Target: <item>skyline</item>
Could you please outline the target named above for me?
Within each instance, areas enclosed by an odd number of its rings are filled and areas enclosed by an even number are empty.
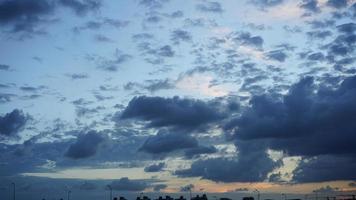
[[[115,191],[134,192],[179,193],[189,188],[196,193],[235,193],[259,191],[264,194],[294,193],[300,195],[315,191],[326,192],[356,191],[356,81],[356,22],[356,0],[224,0],[220,1],[198,0],[189,1],[169,0],[142,0],[124,1],[96,0],[0,0],[0,194],[8,195],[11,182],[16,182],[20,193],[34,195],[39,191],[53,192],[56,187],[68,187],[80,193],[89,192],[95,196],[109,183]]]

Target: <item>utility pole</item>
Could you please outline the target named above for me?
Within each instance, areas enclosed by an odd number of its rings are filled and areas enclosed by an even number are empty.
[[[11,183],[13,187],[13,200],[16,200],[16,186],[14,182]]]

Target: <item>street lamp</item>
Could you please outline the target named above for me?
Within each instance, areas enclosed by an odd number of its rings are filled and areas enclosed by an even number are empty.
[[[284,200],[288,199],[287,198],[285,193],[280,194],[282,195],[283,198],[284,196]]]
[[[109,187],[110,193],[110,200],[112,200],[112,189],[111,185],[107,185],[108,189]]]
[[[257,200],[260,200],[260,191],[257,189],[253,190],[256,192],[257,192]]]
[[[16,186],[14,182],[11,183],[13,187],[13,200],[17,199],[16,198],[16,194],[15,196],[16,190]]]
[[[191,189],[193,188],[189,187],[190,199],[191,200],[192,200],[192,193]]]
[[[70,196],[71,190],[68,190],[67,193],[67,200],[70,200]]]

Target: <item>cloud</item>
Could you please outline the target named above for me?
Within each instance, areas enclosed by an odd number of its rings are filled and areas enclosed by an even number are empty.
[[[97,0],[59,0],[59,3],[65,7],[72,9],[76,14],[82,16],[82,15],[86,15],[89,11],[90,12],[98,11],[101,6],[101,1]]]
[[[39,24],[47,20],[45,17],[53,12],[55,6],[52,1],[42,0],[25,0],[27,1],[19,0],[4,0],[6,1],[1,1],[0,6],[0,23],[4,26],[11,26],[11,32],[19,32],[23,31],[30,32],[35,32],[35,27]]]
[[[329,154],[356,153],[346,145],[339,146],[339,144],[347,144],[353,137],[352,130],[355,126],[353,123],[355,113],[354,104],[356,96],[355,83],[356,77],[350,77],[345,79],[337,89],[328,88],[320,85],[318,92],[314,92],[313,89],[318,89],[318,86],[314,84],[314,79],[308,76],[292,86],[287,94],[281,99],[277,99],[264,95],[253,97],[250,103],[251,107],[242,113],[241,117],[232,121],[226,125],[226,128],[232,130],[236,125],[235,136],[239,139],[247,140],[256,139],[275,139],[282,138],[285,140],[273,140],[270,144],[274,149],[285,150],[292,155],[312,155]]]
[[[98,149],[100,144],[104,142],[104,138],[101,134],[96,132],[97,131],[89,131],[88,133],[78,136],[78,137],[75,143],[70,146],[65,154],[65,156],[73,159],[81,159],[88,158],[95,155]]]
[[[154,164],[150,165],[144,168],[144,171],[147,172],[156,172],[163,171],[161,170],[165,167],[165,163],[164,162],[160,162],[162,163]]]
[[[20,40],[29,37],[33,35],[41,35],[46,34],[46,32],[41,25],[50,24],[57,20],[50,18],[55,12],[59,7],[66,7],[72,9],[76,14],[81,16],[93,11],[97,11],[101,5],[100,1],[94,0],[61,0],[57,1],[43,0],[5,0],[0,2],[0,24],[5,28],[7,32],[16,33],[25,33],[20,36]]]
[[[351,169],[354,165],[355,161],[352,156],[356,155],[356,150],[351,148],[352,142],[355,138],[354,131],[356,127],[355,123],[356,109],[355,103],[356,101],[356,76],[345,78],[337,87],[333,84],[328,86],[328,83],[315,84],[313,77],[307,77],[302,79],[297,83],[292,85],[288,93],[282,96],[261,95],[252,97],[249,108],[242,112],[240,117],[236,118],[225,125],[225,130],[230,131],[231,136],[237,142],[243,141],[263,144],[271,149],[283,152],[290,156],[301,156],[306,160],[317,157],[308,162],[302,162],[294,174],[293,179],[298,182],[328,181],[335,180],[351,180],[356,178]],[[333,162],[327,162],[326,155],[333,157]],[[334,162],[338,158],[341,162]]]
[[[128,21],[121,20],[109,18],[102,18],[104,19],[93,21],[89,21],[85,23],[85,24],[81,26],[77,26],[73,28],[73,31],[78,32],[85,30],[98,30],[106,26],[112,28],[120,29],[128,26],[130,22]]]
[[[157,184],[153,186],[153,190],[156,192],[158,192],[162,190],[167,188],[167,185],[165,184]]]
[[[293,177],[292,181],[299,183],[317,182],[321,182],[341,180],[356,180],[356,171],[355,173],[356,161],[355,156],[351,155],[338,156],[324,155],[303,160],[297,167],[293,172]]]
[[[263,45],[264,41],[262,37],[258,36],[250,36],[252,35],[248,32],[241,32],[243,33],[238,33],[238,34],[234,39],[235,41],[239,41],[240,42],[244,45],[245,45],[253,47],[260,49],[264,46]]]
[[[79,185],[79,189],[82,190],[88,191],[91,190],[95,190],[97,189],[97,185],[93,183],[87,182],[85,180],[85,182]]]
[[[156,154],[169,153],[177,150],[190,148],[199,146],[197,140],[193,137],[189,135],[181,133],[175,132],[166,132],[161,130],[154,136],[150,136],[144,143],[141,147],[140,150],[141,151],[153,154]]]
[[[1,64],[0,65],[0,70],[8,71],[10,68],[10,66],[9,65]]]
[[[124,177],[118,180],[112,181],[113,182],[109,185],[111,186],[113,190],[122,191],[142,191],[149,187],[149,183],[148,185],[145,181],[137,180],[131,180],[126,177]]]
[[[274,51],[270,51],[265,54],[267,58],[280,62],[284,62],[288,56],[283,50],[272,50]]]
[[[251,2],[252,4],[262,8],[264,8],[276,6],[281,4],[285,1],[283,0],[252,0]]]
[[[171,39],[175,44],[179,44],[181,42],[188,42],[192,40],[192,38],[191,34],[187,31],[179,29],[175,30],[171,33]]]
[[[314,193],[333,193],[339,191],[339,188],[336,187],[334,188],[328,185],[324,187],[323,187],[313,190]]]
[[[170,1],[168,0],[140,0],[139,4],[146,7],[146,8],[153,9],[157,9],[162,8],[162,6],[166,3]]]
[[[266,152],[265,147],[260,144],[256,144],[240,142],[236,145],[239,150],[237,158],[224,158],[224,157],[204,159],[198,160],[192,163],[191,167],[187,169],[176,170],[174,174],[180,177],[199,177],[217,182],[257,182],[264,181],[267,177],[270,172],[274,169],[281,165],[280,161],[273,161]]]
[[[327,3],[327,5],[338,9],[346,7],[348,3],[347,0],[328,0]]]
[[[158,55],[165,57],[173,57],[175,53],[173,50],[171,46],[167,45],[165,45],[158,49]]]
[[[237,188],[233,191],[238,192],[246,192],[250,190],[247,188]]]
[[[216,101],[205,102],[200,100],[179,98],[178,96],[172,98],[154,97],[140,96],[138,97],[134,97],[122,113],[119,119],[136,119],[148,122],[148,127],[173,127],[183,129],[192,129],[197,128],[202,125],[206,125],[209,123],[224,119],[231,110],[229,110],[228,106]]]
[[[350,187],[356,187],[356,182],[351,182],[347,185]]]
[[[303,8],[308,11],[316,13],[316,12],[320,12],[320,7],[319,9],[318,1],[316,0],[303,0],[303,3],[299,6],[302,8]]]
[[[185,157],[189,159],[200,156],[202,154],[212,154],[217,152],[217,149],[213,146],[198,146],[198,147],[187,149],[185,152]]]
[[[11,136],[16,136],[20,131],[24,129],[25,126],[30,118],[29,115],[25,115],[21,110],[15,109],[12,112],[8,113],[7,112],[4,116],[0,116],[0,135],[8,137]]]
[[[222,13],[223,11],[221,4],[219,2],[211,1],[205,1],[205,2],[198,4],[197,4],[196,8],[201,11],[205,12],[218,13]]]
[[[98,69],[100,69],[111,72],[117,71],[121,66],[122,64],[127,62],[131,60],[134,57],[130,55],[123,52],[118,49],[116,49],[112,57],[113,58],[107,58],[102,56],[94,55],[87,55],[87,60],[95,63]]]
[[[193,184],[190,184],[183,186],[180,188],[180,192],[188,192],[194,189],[195,186]]]
[[[72,80],[85,79],[89,78],[89,75],[84,73],[74,73],[72,74],[68,74],[66,75],[72,79]]]

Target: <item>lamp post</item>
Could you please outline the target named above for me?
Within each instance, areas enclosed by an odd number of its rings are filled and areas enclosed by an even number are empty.
[[[16,186],[14,182],[11,183],[13,187],[13,200],[16,200]]]
[[[189,187],[190,200],[192,200],[192,193],[191,189],[193,188]]]
[[[257,200],[260,200],[260,191],[257,189],[255,189],[254,192],[257,192]]]
[[[107,185],[108,189],[109,187],[110,193],[110,200],[112,200],[112,189],[111,185]]]
[[[280,194],[282,195],[283,198],[284,196],[284,200],[288,199],[287,198],[285,193]]]
[[[71,190],[68,190],[67,193],[67,200],[71,200],[70,199]]]

